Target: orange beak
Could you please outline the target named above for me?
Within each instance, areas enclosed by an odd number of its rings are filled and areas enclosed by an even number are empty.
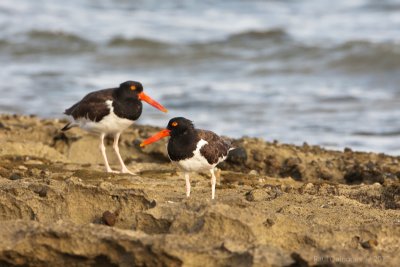
[[[142,100],[146,102],[156,108],[164,112],[168,112],[168,110],[159,103],[158,102],[154,100],[143,92],[142,92],[138,94],[139,100]]]
[[[157,141],[165,137],[170,136],[170,130],[166,129],[163,130],[159,132],[147,139],[143,141],[140,145],[140,147],[143,147],[147,145]]]

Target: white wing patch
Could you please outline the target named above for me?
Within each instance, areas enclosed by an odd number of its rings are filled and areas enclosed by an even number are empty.
[[[177,164],[181,168],[186,171],[203,171],[212,169],[217,164],[213,165],[209,164],[207,160],[201,155],[200,151],[201,149],[204,145],[208,144],[208,142],[202,139],[197,143],[197,145],[193,157],[192,157],[188,159],[178,161]]]

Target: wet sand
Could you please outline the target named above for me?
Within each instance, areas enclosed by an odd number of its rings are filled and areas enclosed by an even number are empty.
[[[141,150],[139,142],[159,129],[151,126],[135,126],[123,133],[120,143],[121,153],[129,168],[138,175],[106,174],[98,148],[98,138],[75,128],[65,133],[59,132],[65,121],[39,119],[33,116],[0,115],[0,266],[265,266],[328,266],[332,264],[350,266],[398,266],[400,251],[400,158],[379,154],[354,152],[350,149],[340,152],[307,145],[299,146],[266,142],[260,139],[248,138],[232,140],[237,148],[220,168],[215,200],[211,201],[210,177],[206,174],[191,174],[192,194],[188,200],[185,196],[185,183],[180,172],[167,160],[164,142],[160,142]],[[119,168],[111,147],[113,139],[107,139],[107,153],[114,169]]]

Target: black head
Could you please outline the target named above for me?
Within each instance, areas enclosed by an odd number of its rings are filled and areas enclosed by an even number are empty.
[[[192,134],[195,130],[193,123],[189,120],[185,118],[181,117],[176,117],[171,119],[168,124],[166,129],[162,130],[154,135],[148,138],[141,143],[140,146],[143,147],[159,140],[164,137],[171,136],[169,142],[177,138],[181,140],[184,139],[187,143],[191,143],[196,136],[197,135]]]
[[[133,98],[138,98],[138,96],[142,91],[143,93],[143,87],[141,83],[136,81],[127,81],[122,83],[121,83],[118,89],[119,95],[123,96],[121,97],[126,97],[130,98],[135,97]]]
[[[170,130],[170,135],[172,136],[176,136],[180,135],[185,134],[193,130],[194,130],[194,126],[193,122],[183,117],[175,117],[170,120],[167,126],[167,129]]]
[[[161,105],[161,104],[154,100],[143,92],[143,87],[141,83],[140,82],[132,81],[127,81],[125,82],[120,84],[119,89],[118,87],[115,91],[115,97],[120,100],[124,100],[137,101],[144,101],[156,108],[164,112],[167,112],[167,109]]]

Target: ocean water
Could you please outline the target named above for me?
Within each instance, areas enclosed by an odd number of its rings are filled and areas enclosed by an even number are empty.
[[[198,127],[212,130],[220,134],[236,137],[251,136],[288,143],[301,144],[305,142],[335,149],[350,147],[357,150],[381,152],[396,155],[400,153],[400,0],[347,0],[261,1],[251,0],[213,1],[175,0],[171,1],[85,0],[58,1],[54,0],[1,0],[0,5],[0,112],[34,114],[45,117],[63,118],[63,111],[90,91],[117,86],[125,80],[137,80],[142,82],[148,94],[163,103],[171,112],[164,114],[147,105],[138,123],[164,126],[171,117],[182,116],[192,119]]]

